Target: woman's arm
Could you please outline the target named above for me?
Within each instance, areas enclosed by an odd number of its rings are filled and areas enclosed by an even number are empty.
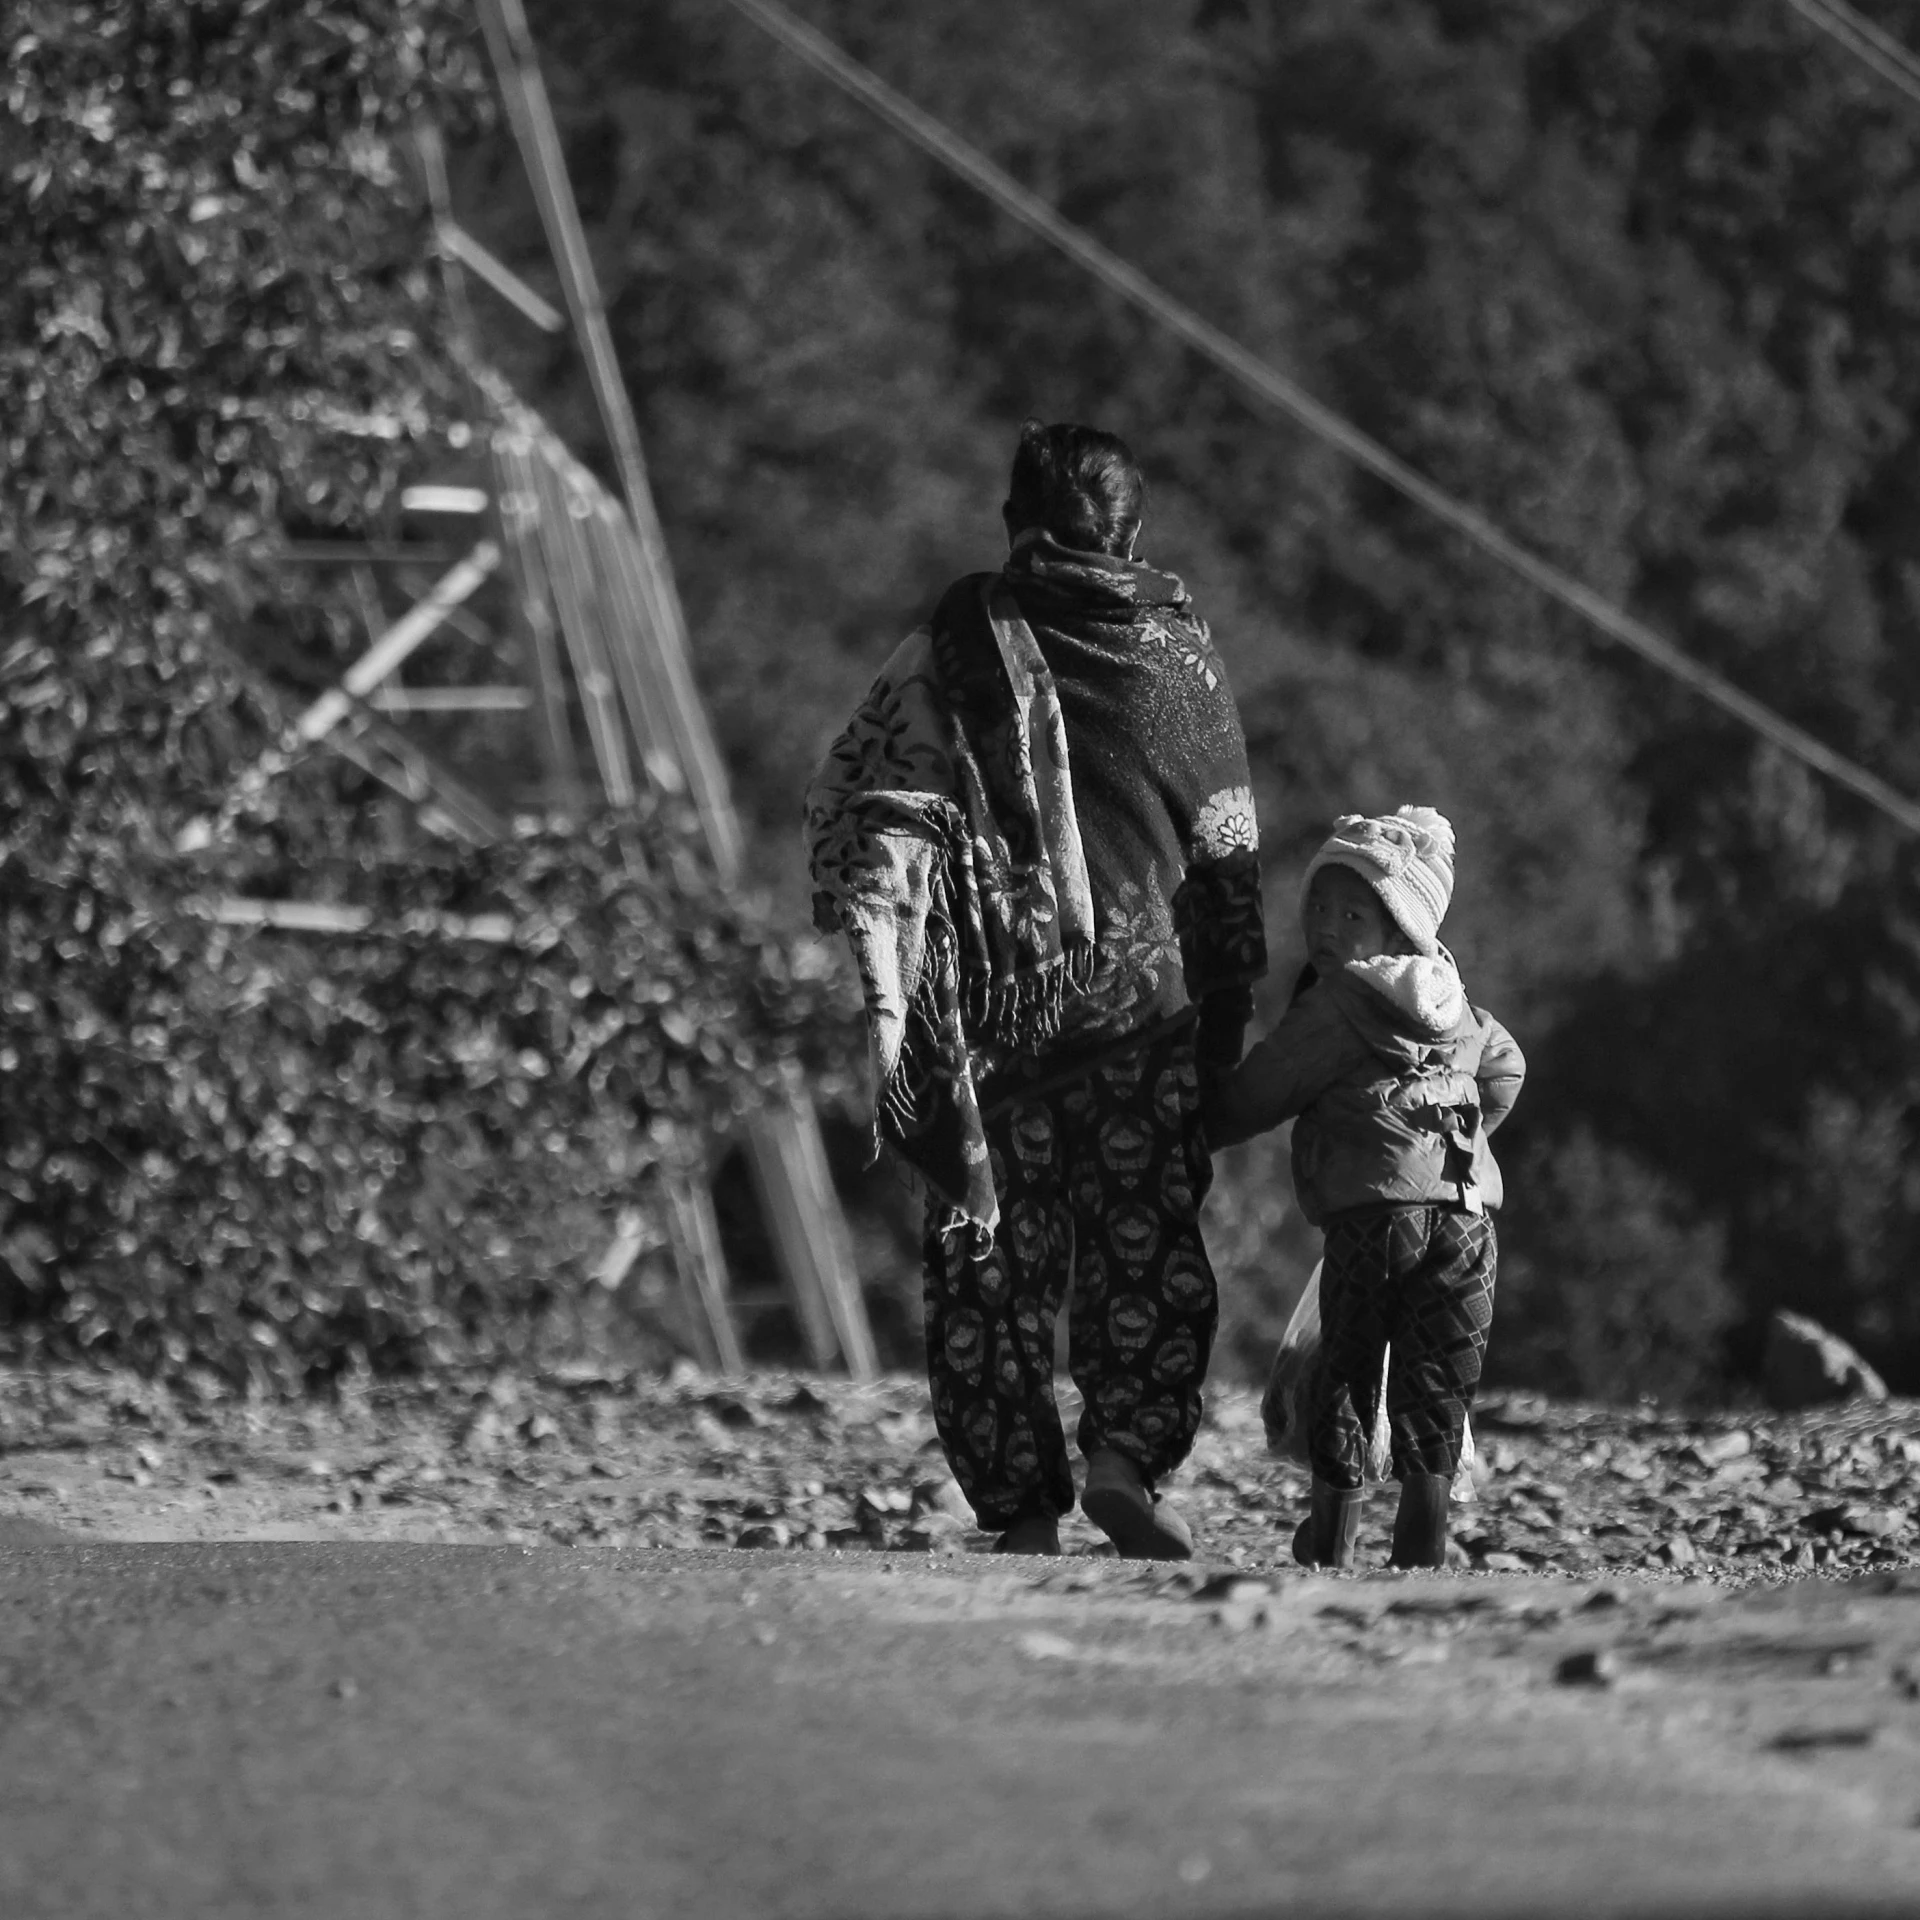
[[[1193,618],[1184,638],[1202,662],[1181,684],[1194,707],[1190,725],[1173,731],[1169,737],[1200,748],[1192,757],[1159,770],[1181,846],[1183,873],[1172,902],[1187,994],[1200,1013],[1194,1046],[1203,1074],[1217,1078],[1238,1063],[1253,1005],[1252,988],[1267,966],[1256,816],[1241,720],[1203,623]]]

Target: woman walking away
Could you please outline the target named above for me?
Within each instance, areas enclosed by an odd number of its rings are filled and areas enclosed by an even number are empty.
[[[807,822],[818,925],[848,934],[863,980],[876,1068],[878,1137],[926,1184],[926,1334],[933,1412],[955,1478],[1003,1552],[1053,1553],[1075,1490],[1053,1388],[1054,1324],[1072,1289],[1068,1364],[1085,1403],[1076,1438],[1088,1461],[1084,1508],[1126,1556],[1187,1558],[1192,1534],[1154,1488],[1190,1451],[1217,1319],[1216,1287],[1197,1223],[1211,1168],[1199,1123],[1197,1073],[1232,1069],[1265,960],[1254,815],[1241,724],[1218,660],[1179,580],[1134,558],[1145,485],[1123,441],[1082,425],[1024,426],[1003,511],[1010,551],[1001,571],[962,577],[890,660],[808,792]]]

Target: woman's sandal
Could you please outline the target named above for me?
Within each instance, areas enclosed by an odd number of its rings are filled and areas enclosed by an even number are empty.
[[[1045,1556],[1058,1556],[1061,1552],[1057,1517],[1046,1514],[1029,1514],[1014,1522],[996,1541],[994,1551],[1001,1554]]]
[[[1111,1449],[1102,1449],[1090,1457],[1086,1486],[1080,1502],[1088,1518],[1110,1538],[1121,1557],[1162,1560],[1184,1560],[1193,1557],[1194,1543],[1190,1527],[1178,1510],[1150,1493],[1138,1468],[1131,1460]]]

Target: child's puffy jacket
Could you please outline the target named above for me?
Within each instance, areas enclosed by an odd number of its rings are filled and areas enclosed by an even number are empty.
[[[1204,1108],[1210,1145],[1223,1148],[1296,1116],[1291,1148],[1296,1198],[1310,1223],[1354,1207],[1385,1202],[1450,1203],[1475,1211],[1498,1206],[1503,1195],[1500,1172],[1485,1139],[1514,1105],[1526,1071],[1520,1048],[1492,1016],[1469,1005],[1455,967],[1444,949],[1440,956],[1381,957],[1353,963],[1302,991],[1274,1030],[1251,1049],[1238,1068],[1208,1089]]]

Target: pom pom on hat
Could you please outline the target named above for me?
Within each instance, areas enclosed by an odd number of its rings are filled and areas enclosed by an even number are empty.
[[[1303,897],[1316,872],[1329,865],[1344,866],[1359,875],[1381,900],[1392,920],[1422,954],[1433,955],[1438,949],[1438,931],[1450,903],[1454,882],[1455,833],[1446,818],[1430,806],[1402,806],[1389,816],[1344,815],[1336,820],[1333,833],[1310,860],[1303,883]]]

